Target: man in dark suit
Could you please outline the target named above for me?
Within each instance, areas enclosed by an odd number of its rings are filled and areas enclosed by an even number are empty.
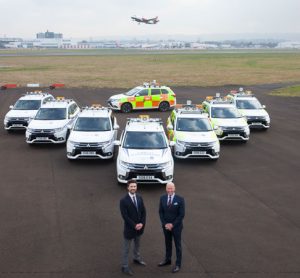
[[[140,265],[145,266],[146,264],[142,259],[139,251],[140,247],[140,238],[144,231],[146,220],[146,210],[143,201],[142,197],[136,193],[137,189],[137,184],[135,180],[131,180],[127,182],[127,187],[128,193],[120,201],[120,209],[122,217],[124,221],[124,233],[123,231],[124,239],[123,247],[122,264],[122,272],[128,275],[134,275],[128,265],[128,260],[131,242],[134,241],[133,258],[133,262]]]
[[[165,239],[165,257],[163,261],[158,264],[158,266],[165,266],[171,264],[172,250],[172,237],[174,240],[176,251],[176,262],[175,266],[172,270],[173,274],[179,271],[181,267],[182,254],[181,241],[181,235],[183,227],[183,219],[185,215],[185,204],[184,199],[175,193],[175,184],[171,182],[166,185],[166,192],[168,193],[160,197],[159,214],[162,225],[164,235]]]

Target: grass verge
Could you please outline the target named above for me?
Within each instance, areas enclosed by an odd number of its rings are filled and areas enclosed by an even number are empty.
[[[255,52],[247,53],[237,51],[233,53],[188,52],[184,53],[165,52],[161,53],[151,52],[130,54],[126,51],[111,52],[96,52],[86,50],[86,52],[76,52],[77,56],[62,52],[50,56],[43,52],[38,56],[2,56],[0,51],[0,83],[16,83],[20,86],[30,83],[50,84],[55,83],[64,83],[67,87],[116,88],[131,88],[147,81],[156,80],[160,83],[171,87],[182,86],[222,86],[227,84],[247,86],[261,84],[296,82],[300,81],[300,51],[279,53],[269,52],[259,53]]]
[[[295,86],[290,86],[288,87],[275,90],[274,91],[269,94],[271,95],[277,96],[292,97],[300,97],[300,85],[293,85]]]

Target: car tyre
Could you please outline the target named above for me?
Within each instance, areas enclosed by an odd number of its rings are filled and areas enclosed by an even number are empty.
[[[127,102],[127,103],[122,104],[121,109],[121,110],[123,113],[127,113],[131,112],[132,108],[132,105],[131,104]]]
[[[164,112],[168,111],[170,107],[169,103],[165,101],[164,101],[160,103],[159,106],[159,111]]]

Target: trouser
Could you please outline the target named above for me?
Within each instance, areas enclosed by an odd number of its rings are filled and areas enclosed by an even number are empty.
[[[165,245],[166,253],[165,258],[168,262],[170,260],[171,262],[172,254],[172,238],[174,238],[174,240],[176,251],[176,266],[177,266],[181,267],[182,253],[181,240],[181,236],[182,228],[177,228],[170,231],[163,228],[163,230],[165,238]]]
[[[136,260],[141,260],[140,251],[139,253],[140,245],[140,236],[138,236],[132,239],[128,239],[124,238],[123,244],[122,261],[122,266],[124,267],[128,267],[129,257],[129,253],[132,240],[134,242],[133,255],[133,259]]]

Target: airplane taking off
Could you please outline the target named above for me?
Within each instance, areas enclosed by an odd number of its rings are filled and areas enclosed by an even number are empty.
[[[131,20],[138,22],[140,25],[140,23],[151,24],[155,24],[159,22],[158,17],[158,16],[154,18],[147,19],[145,18],[141,18],[134,16],[130,18],[133,19]]]

